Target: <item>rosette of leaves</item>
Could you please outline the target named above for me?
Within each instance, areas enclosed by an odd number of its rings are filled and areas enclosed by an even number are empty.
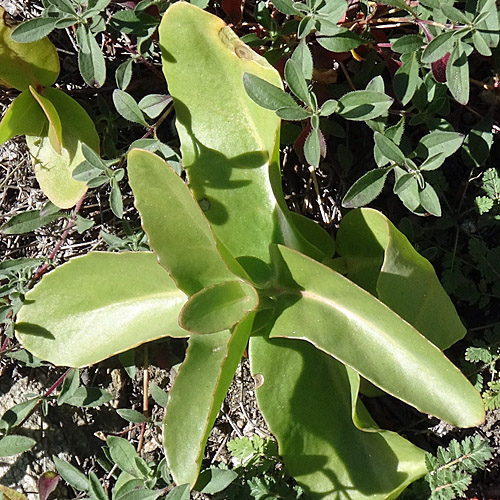
[[[418,255],[405,238],[382,214],[371,210],[358,210],[343,221],[339,247],[342,261],[332,260],[336,246],[328,234],[313,222],[287,210],[280,184],[278,139],[280,121],[276,114],[255,104],[244,91],[243,74],[253,74],[280,89],[280,76],[267,62],[244,45],[220,19],[184,2],[170,6],[159,27],[164,71],[175,106],[183,160],[190,188],[166,162],[152,153],[134,148],[128,155],[128,175],[152,252],[111,254],[94,253],[74,259],[50,273],[27,295],[16,326],[18,339],[35,354],[56,364],[79,366],[91,364],[146,341],[165,336],[189,337],[187,352],[169,395],[164,422],[164,444],[168,464],[175,483],[195,485],[204,453],[205,444],[240,359],[247,347],[253,374],[258,381],[257,400],[289,471],[312,498],[334,498],[346,491],[352,499],[393,498],[410,483],[425,473],[424,452],[395,433],[379,429],[358,397],[361,377],[420,410],[459,426],[475,426],[485,418],[480,395],[440,351],[462,337],[466,332],[428,261]],[[330,267],[347,269],[347,278]]]
[[[84,160],[82,145],[86,144],[95,151],[99,151],[99,140],[94,124],[83,108],[73,99],[60,90],[51,87],[59,75],[59,60],[55,48],[47,38],[27,43],[18,43],[11,38],[12,30],[6,23],[4,11],[0,7],[0,81],[3,85],[15,88],[22,91],[12,103],[0,123],[0,144],[18,135],[25,135],[27,144],[31,154],[37,180],[42,190],[53,203],[60,208],[70,208],[85,194],[87,187],[86,183],[73,179],[71,174],[74,168]]]

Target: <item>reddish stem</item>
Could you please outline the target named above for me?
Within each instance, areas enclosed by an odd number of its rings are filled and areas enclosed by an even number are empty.
[[[44,263],[38,270],[31,281],[33,282],[37,280],[46,272],[52,261],[55,257],[58,251],[66,239],[68,235],[70,230],[75,224],[76,216],[79,211],[85,197],[84,195],[77,203],[74,210],[73,214],[71,218],[68,222],[65,229],[62,234],[59,240],[56,244],[54,248],[49,256],[49,262]]]
[[[45,393],[44,397],[48,397],[56,388],[58,388],[72,369],[73,368],[68,368],[56,381]]]

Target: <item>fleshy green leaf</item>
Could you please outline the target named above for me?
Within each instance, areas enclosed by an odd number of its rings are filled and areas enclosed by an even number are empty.
[[[185,337],[189,334],[178,326],[177,317],[187,297],[176,288],[173,282],[151,253],[92,253],[82,257],[77,257],[48,274],[26,295],[26,300],[18,315],[16,330],[17,337],[30,352],[57,365],[78,367],[92,364],[145,342],[165,336]],[[82,295],[82,290],[92,290],[89,294]]]
[[[465,335],[466,331],[451,301],[441,285],[432,265],[413,248],[405,236],[380,212],[370,209],[351,210],[342,220],[337,237],[337,251],[346,261],[348,278],[377,297],[412,325],[435,345],[442,349],[446,349]],[[405,292],[411,288],[411,295]]]
[[[185,485],[181,485],[177,486],[171,490],[165,498],[165,500],[189,500],[190,498],[190,485],[188,484],[183,484]]]
[[[279,451],[289,472],[312,498],[334,499],[347,490],[351,500],[381,500],[395,497],[408,484],[425,473],[423,452],[397,434],[387,431],[372,432],[377,429],[360,402],[353,409],[353,401],[356,397],[360,378],[340,363],[303,341],[284,339],[266,339],[262,337],[251,337],[249,352],[252,374],[262,381],[256,391],[259,406],[273,434],[278,439]],[[371,428],[369,433],[365,431],[353,422],[354,412],[362,414],[364,420]]]
[[[194,335],[190,338],[186,357],[180,368],[171,391],[164,420],[164,443],[167,460],[172,476],[177,484],[189,483],[193,486],[196,481],[203,456],[206,441],[247,343],[253,321],[253,314],[249,314],[232,332],[225,331],[208,335]]]
[[[365,174],[353,184],[344,197],[342,201],[342,206],[346,208],[354,208],[368,204],[376,198],[381,192],[385,183],[387,176],[393,167],[373,169]]]
[[[193,333],[213,333],[231,328],[258,305],[258,295],[254,288],[248,283],[241,281],[227,281],[201,290],[192,296],[184,306],[179,317],[179,323],[181,327]]]
[[[206,287],[226,281],[234,281],[234,274],[230,271],[219,253],[212,230],[201,209],[180,177],[159,157],[149,152],[135,149],[128,154],[129,181],[134,193],[136,206],[141,214],[143,228],[148,235],[150,246],[157,255],[161,264],[165,267],[182,290],[191,295]],[[158,212],[162,212],[162,217],[158,217]]]
[[[37,102],[44,113],[48,122],[48,137],[50,144],[57,154],[61,155],[62,149],[62,129],[61,120],[57,111],[53,103],[47,98],[38,93],[31,85],[29,89],[34,98]]]
[[[47,135],[27,135],[26,140],[31,154],[37,180],[42,190],[55,205],[61,208],[70,208],[83,196],[87,189],[86,183],[74,180],[71,175],[74,168],[84,160],[81,149],[84,142],[95,151],[99,151],[99,140],[94,124],[84,109],[73,99],[57,89],[46,87],[43,92],[43,97],[52,103],[60,119],[62,134],[62,146],[61,155],[54,150]]]
[[[306,340],[341,361],[378,387],[424,412],[438,417],[454,425],[462,427],[473,427],[484,420],[484,408],[480,395],[456,367],[432,344],[408,323],[372,295],[334,271],[293,250],[279,245],[279,253],[282,260],[279,281],[281,291],[277,298],[277,306],[282,312],[273,325],[270,336],[292,338]],[[421,383],[415,384],[417,378]]]
[[[5,24],[4,17],[4,11],[0,6],[0,81],[3,81],[6,86],[16,88],[20,90],[27,90],[30,85],[37,86],[35,85],[50,86],[55,82],[59,74],[59,59],[54,45],[46,38],[28,44],[15,42],[11,37],[12,29]]]
[[[0,123],[0,144],[16,136],[23,135],[39,135],[48,121],[40,106],[29,90],[24,90],[20,95],[16,97],[7,110]]]
[[[281,91],[281,78],[272,66],[238,39],[234,32],[218,18],[185,2],[177,2],[169,8],[163,18],[159,29],[164,71],[175,106],[183,160],[187,173],[190,187],[198,201],[203,200],[206,215],[216,236],[255,281],[263,283],[271,279],[269,241],[279,241],[321,259],[323,252],[306,241],[293,225],[281,189],[277,135],[280,121],[274,112],[260,107],[246,94],[242,76],[255,75]],[[296,103],[289,95],[284,104]]]

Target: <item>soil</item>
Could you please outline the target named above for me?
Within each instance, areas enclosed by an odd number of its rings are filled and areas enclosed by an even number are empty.
[[[86,473],[100,468],[97,460],[102,454],[103,439],[108,435],[125,435],[135,444],[141,439],[139,431],[117,415],[116,408],[130,408],[143,411],[143,369],[139,368],[132,379],[115,358],[82,371],[82,380],[105,389],[113,394],[112,402],[97,408],[83,408],[51,403],[46,412],[36,411],[24,424],[20,432],[35,439],[37,443],[33,449],[21,455],[0,459],[0,483],[25,494],[29,500],[39,500],[37,481],[41,473],[55,469],[52,456],[62,457]],[[480,428],[465,430],[452,428],[442,422],[430,420],[396,401],[387,397],[384,406],[374,400],[366,401],[376,420],[384,427],[404,431],[407,438],[426,449],[434,452],[438,446],[446,446],[451,439],[460,439],[467,435],[478,433],[489,441],[495,452],[487,468],[476,475],[468,495],[469,499],[500,499],[500,410],[488,411],[486,421]],[[270,435],[255,402],[255,383],[250,374],[248,364],[244,359],[238,371],[207,444],[205,464],[230,463],[231,457],[225,445],[235,437],[258,435],[265,437]],[[0,226],[18,213],[44,208],[46,199],[37,184],[23,139],[14,139],[0,146]],[[319,198],[314,194],[309,171],[298,162],[291,151],[285,151],[284,168],[284,187],[290,208],[316,219],[333,232],[340,218],[339,202],[332,177],[327,173],[318,171]],[[24,401],[29,394],[42,395],[64,373],[63,369],[44,364],[34,367],[26,366],[5,355],[0,360],[0,415],[17,403]],[[83,235],[72,229],[54,257],[53,266],[91,250],[107,250],[101,231],[123,236],[123,229],[110,214],[106,193],[94,191],[85,200],[81,214],[96,221],[95,225]],[[0,242],[0,260],[28,257],[49,257],[59,241],[68,221],[58,220],[31,233],[22,235],[2,235]],[[168,340],[171,344],[149,351],[174,353],[168,356],[149,356],[149,379],[167,392],[175,375],[175,366],[182,360],[184,345]],[[162,456],[161,426],[151,426],[144,437],[143,456],[159,460]],[[37,2],[0,0],[0,5],[18,19],[29,18],[41,10]],[[130,193],[125,191],[125,218],[132,223],[137,221]],[[53,498],[64,500],[75,498],[75,493],[61,482]],[[12,92],[0,89],[0,116],[15,96]],[[69,75],[76,66],[74,52],[70,46],[64,56],[64,68],[70,68]],[[154,420],[161,422],[162,410],[150,398],[150,413]],[[17,353],[20,348],[12,339],[5,344],[4,354]],[[84,99],[93,96],[76,82],[72,90]],[[144,351],[141,347],[136,354],[136,361],[140,367]],[[209,497],[193,493],[193,498],[203,499]],[[65,76],[67,85],[71,76]]]

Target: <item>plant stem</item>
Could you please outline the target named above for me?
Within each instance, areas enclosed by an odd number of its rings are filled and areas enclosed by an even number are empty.
[[[71,218],[67,223],[65,228],[59,240],[56,244],[50,255],[49,254],[48,262],[44,263],[37,271],[32,279],[31,283],[33,283],[39,279],[47,270],[58,251],[66,239],[69,233],[70,229],[74,226],[77,214],[80,209],[85,197],[85,194],[77,203],[74,210],[73,214]]]

